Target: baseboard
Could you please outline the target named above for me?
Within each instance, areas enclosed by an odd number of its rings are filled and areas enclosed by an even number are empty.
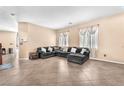
[[[90,57],[91,60],[95,60],[100,61],[108,62],[120,64],[124,64],[124,62],[120,61],[116,61],[108,60],[103,59],[95,58]],[[19,58],[19,60],[29,60],[29,58]]]
[[[19,58],[19,60],[29,60],[29,58]]]
[[[92,58],[92,57],[89,59],[94,60],[101,61],[114,63],[120,64],[124,64],[124,62],[118,61],[107,60],[96,58]]]

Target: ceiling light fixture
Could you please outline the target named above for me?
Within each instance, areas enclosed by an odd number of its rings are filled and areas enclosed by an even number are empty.
[[[15,13],[10,13],[11,16],[15,16]]]
[[[72,25],[72,22],[69,22],[69,25]]]
[[[71,29],[72,22],[69,22],[68,25],[68,32],[70,32],[70,27]]]

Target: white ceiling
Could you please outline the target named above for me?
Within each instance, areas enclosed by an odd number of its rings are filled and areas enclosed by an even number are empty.
[[[54,29],[58,29],[66,27],[70,24],[67,23],[72,22],[73,25],[82,22],[92,20],[98,18],[100,18],[106,16],[110,16],[119,13],[124,12],[124,8],[119,6],[106,6],[102,7],[98,6],[94,7],[96,6],[1,6],[0,9],[0,29],[12,31],[17,31],[17,22],[21,21],[28,22],[29,22],[43,26]],[[10,13],[14,13],[16,14],[15,16],[11,16]]]

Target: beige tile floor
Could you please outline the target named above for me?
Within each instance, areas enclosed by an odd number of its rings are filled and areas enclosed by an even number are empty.
[[[21,62],[16,61],[13,68],[5,70],[1,70],[0,73],[0,85],[3,86],[10,86],[14,85],[21,86],[26,85],[33,86],[37,85],[35,86],[74,86],[107,86],[111,85],[113,86],[120,85],[124,85],[124,65],[120,64],[111,63],[107,62],[97,61],[90,60],[81,65],[76,64],[67,62],[68,61],[64,58],[58,57],[51,57],[53,58],[43,59],[33,60],[23,61],[19,61]]]

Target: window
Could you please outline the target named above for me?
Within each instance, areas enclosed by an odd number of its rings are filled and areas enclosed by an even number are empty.
[[[64,46],[62,47],[68,46],[68,32],[63,32],[65,33],[60,33],[59,36],[59,43],[58,41],[59,45],[60,46]]]
[[[91,48],[93,48],[97,49],[98,47],[98,26],[93,26],[91,31],[90,32],[91,45]]]
[[[92,29],[88,28],[83,28],[85,29],[81,29],[80,32],[80,47],[85,47],[90,48],[90,39],[89,36],[90,38],[90,33],[88,32]]]
[[[88,27],[80,30],[79,37],[80,35],[80,47],[85,47],[90,49],[91,53],[91,57],[95,57],[96,55],[96,51],[98,47],[98,25],[95,26],[89,27]]]

